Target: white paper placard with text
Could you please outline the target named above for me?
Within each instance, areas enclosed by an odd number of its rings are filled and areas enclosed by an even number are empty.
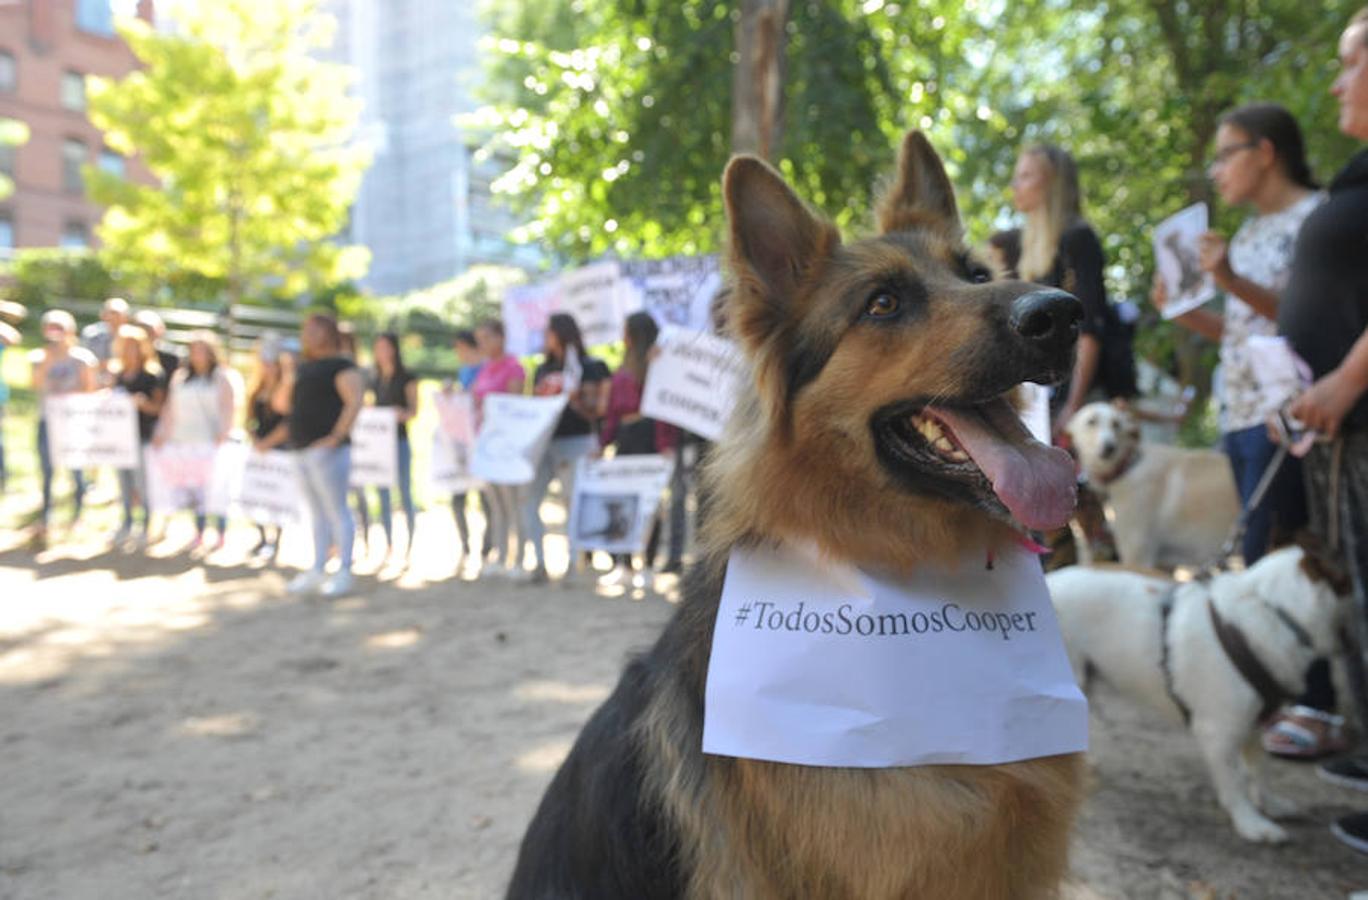
[[[990,569],[981,554],[954,571],[925,568],[909,579],[892,579],[820,558],[814,549],[786,547],[731,552],[715,627],[706,688],[703,748],[705,753],[805,765],[848,767],[890,767],[941,764],[993,764],[1087,750],[1088,704],[1074,680],[1038,560],[1023,549],[1001,554]]]
[[[616,456],[610,459],[583,459],[579,461],[567,532],[571,545],[579,550],[598,550],[615,553],[633,553],[644,549],[648,531],[673,470],[673,461],[660,454]]]
[[[53,465],[57,468],[70,470],[105,467],[120,469],[130,469],[138,467],[140,454],[137,412],[131,395],[121,391],[103,391],[95,393],[76,393],[52,396],[45,401],[44,410]]]
[[[475,442],[471,470],[475,476],[493,484],[515,485],[530,483],[568,399],[566,395],[540,397],[506,394],[489,394],[484,398],[483,421]]]
[[[1217,292],[1211,276],[1200,268],[1198,246],[1200,237],[1209,229],[1209,215],[1206,203],[1196,203],[1162,221],[1155,229],[1153,241],[1157,268],[1167,287],[1167,302],[1162,311],[1164,319],[1172,319],[1201,306],[1213,298]]]
[[[658,340],[660,352],[651,362],[643,390],[641,409],[642,415],[675,425],[709,440],[719,440],[732,410],[746,370],[740,350],[733,342],[710,334],[672,327],[663,329]]]
[[[394,487],[398,480],[398,423],[396,407],[372,407],[361,408],[350,432],[350,486],[355,487]]]

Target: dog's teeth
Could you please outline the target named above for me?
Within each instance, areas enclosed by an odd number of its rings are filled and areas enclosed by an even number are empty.
[[[931,419],[918,416],[913,419],[913,423],[919,432],[928,442],[935,443],[942,438],[943,432],[941,426],[935,421]]]

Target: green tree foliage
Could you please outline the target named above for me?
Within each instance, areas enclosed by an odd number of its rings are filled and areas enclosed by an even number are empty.
[[[496,135],[490,151],[514,153],[518,162],[499,184],[533,220],[522,236],[544,242],[573,260],[613,251],[628,257],[710,252],[718,247],[719,175],[730,153],[730,94],[735,5],[725,0],[530,0],[518,4],[490,3],[485,11],[492,28],[491,105],[478,122]],[[787,116],[779,164],[808,196],[842,221],[863,220],[872,183],[893,156],[888,128],[897,115],[897,94],[888,65],[885,41],[874,31],[879,18],[858,15],[856,2],[815,1],[794,3],[789,20]]]
[[[19,251],[0,265],[0,274],[4,280],[4,298],[18,302],[32,310],[41,310],[71,300],[100,301],[117,293],[115,280],[93,252],[50,248],[30,248]]]
[[[175,33],[156,32],[139,20],[124,21],[119,29],[144,67],[120,80],[90,79],[89,114],[111,147],[127,155],[137,154],[160,183],[150,186],[90,167],[85,174],[91,197],[108,208],[98,231],[110,268],[162,284],[167,273],[183,272],[223,283],[229,302],[296,294],[363,274],[369,258],[364,248],[342,247],[329,239],[344,227],[366,160],[347,143],[357,119],[357,105],[345,95],[350,72],[310,55],[329,43],[334,21],[318,13],[315,0],[223,0],[179,5]]]
[[[1327,0],[1311,9],[1301,0],[793,0],[790,10],[785,122],[778,164],[804,195],[847,227],[865,226],[873,193],[905,128],[922,128],[946,157],[974,240],[1013,222],[1008,185],[1016,155],[1024,145],[1047,139],[1071,150],[1080,163],[1087,214],[1105,241],[1112,294],[1142,301],[1152,272],[1151,231],[1159,219],[1196,200],[1213,200],[1204,168],[1220,112],[1245,101],[1270,100],[1289,106],[1304,127],[1315,171],[1327,179],[1352,147],[1336,130],[1332,82],[1337,33],[1362,0]],[[736,2],[724,0],[526,0],[520,3],[488,3],[492,85],[484,122],[504,134],[493,143],[518,161],[499,185],[534,222],[524,233],[577,260],[605,253],[648,256],[716,250],[723,236],[718,178],[727,158]],[[1199,385],[1215,359],[1208,348],[1148,310],[1139,346],[1144,354]],[[1232,232],[1246,213],[1216,205],[1216,226]]]

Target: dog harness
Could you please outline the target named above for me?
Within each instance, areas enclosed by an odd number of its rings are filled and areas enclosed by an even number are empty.
[[[1281,685],[1253,651],[1246,636],[1241,629],[1221,616],[1209,595],[1206,602],[1213,629],[1227,657],[1250,687],[1254,689],[1263,702],[1258,719],[1261,723],[1269,719],[1293,694]],[[1169,622],[1179,584],[1173,584],[1161,600],[1161,666],[1164,676],[1166,693],[1182,715],[1185,724],[1190,724],[1191,710],[1176,692],[1170,663]],[[1309,649],[1313,648],[1313,641],[1306,629],[1284,610],[1266,603],[1284,626],[1292,632],[1299,644]]]
[[[1238,627],[1222,618],[1209,598],[1207,603],[1213,627],[1224,651],[1231,662],[1263,701],[1259,716],[1260,723],[1266,722],[1292,696],[1268,670],[1253,651],[1245,635]],[[1279,618],[1286,624],[1292,621],[1285,614]]]

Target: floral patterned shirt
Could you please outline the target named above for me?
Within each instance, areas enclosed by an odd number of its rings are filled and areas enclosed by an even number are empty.
[[[1277,334],[1277,322],[1261,315],[1235,296],[1226,295],[1223,332],[1220,349],[1221,373],[1219,415],[1221,432],[1226,433],[1263,425],[1266,418],[1299,390],[1297,383],[1273,382],[1261,378],[1256,361],[1248,351],[1249,338],[1256,335],[1273,336]],[[1248,219],[1232,239],[1229,252],[1231,267],[1237,274],[1277,293],[1286,287],[1290,273],[1296,239],[1303,221],[1324,199],[1324,194],[1316,192],[1277,212]]]

